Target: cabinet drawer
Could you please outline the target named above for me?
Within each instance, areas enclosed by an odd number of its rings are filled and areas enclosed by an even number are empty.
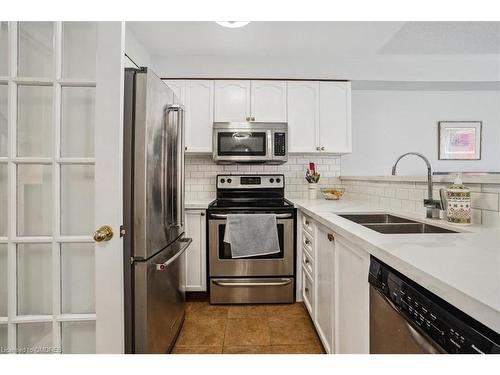
[[[304,215],[302,221],[302,225],[303,229],[309,233],[310,235],[314,235],[314,221],[308,217]]]
[[[302,294],[305,306],[309,312],[311,317],[314,317],[314,294],[313,281],[307,270],[303,266],[302,279]]]
[[[313,258],[314,250],[313,252],[314,246],[314,242],[313,238],[307,231],[303,230],[302,233],[302,247],[304,251],[308,252],[310,257]]]
[[[302,262],[303,268],[307,270],[312,277],[314,277],[314,269],[313,260],[309,253],[307,251],[303,251],[302,256]]]

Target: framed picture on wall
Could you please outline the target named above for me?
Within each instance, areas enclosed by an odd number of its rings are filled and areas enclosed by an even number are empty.
[[[439,160],[481,160],[481,141],[482,121],[438,121],[439,135],[438,148]]]

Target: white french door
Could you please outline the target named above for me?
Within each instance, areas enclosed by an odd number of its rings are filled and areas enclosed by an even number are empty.
[[[115,264],[122,264],[119,228],[121,217],[121,170],[120,83],[117,77],[121,75],[119,56],[114,61],[111,54],[121,47],[123,26],[119,23],[75,22],[0,22],[0,332],[0,352],[21,353],[76,353],[121,352],[123,348],[122,277]],[[106,223],[113,228],[114,238],[108,242],[95,243],[93,237],[94,229]],[[106,38],[116,36],[116,47],[102,48],[100,35],[111,32]],[[114,62],[115,80],[102,72]],[[111,271],[105,276],[104,262],[112,262]],[[106,107],[102,108],[96,99],[107,97]],[[108,97],[116,85],[118,98]],[[100,67],[97,61],[108,61],[108,66]],[[110,176],[104,182],[97,179],[104,175]],[[103,141],[101,135],[117,138]],[[117,119],[109,122],[111,112]],[[113,212],[111,217],[102,207]]]

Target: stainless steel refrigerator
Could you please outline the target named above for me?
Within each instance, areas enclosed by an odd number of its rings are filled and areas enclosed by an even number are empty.
[[[185,259],[184,254],[192,241],[184,236],[184,119],[182,106],[178,105],[173,91],[149,69],[125,69],[124,136],[124,227],[122,232],[124,236],[125,330],[125,353],[165,353],[170,351],[181,328],[184,318],[185,289],[183,272]]]

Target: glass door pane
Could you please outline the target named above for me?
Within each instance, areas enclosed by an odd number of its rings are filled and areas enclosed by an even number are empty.
[[[17,329],[17,345],[18,353],[23,354],[46,354],[52,352],[52,323],[48,322],[44,322],[42,323],[28,323],[18,324]]]
[[[61,157],[94,157],[94,143],[95,87],[63,87],[62,92],[62,112],[61,135]]]
[[[52,314],[52,271],[51,244],[17,244],[17,251],[18,312],[18,315],[45,315]]]
[[[52,233],[52,167],[48,165],[22,164],[17,167],[18,174],[17,179],[17,208],[18,226],[17,231],[19,236],[50,236]]]
[[[18,30],[18,77],[41,77],[45,78],[53,76],[53,63],[54,35],[53,30],[54,26],[53,22],[20,22]]]
[[[53,89],[49,86],[18,86],[18,93],[18,156],[25,157],[50,157],[52,154],[52,117],[53,113],[52,98]]]
[[[8,291],[7,284],[7,244],[0,244],[0,317],[7,317],[7,295]],[[1,342],[0,345],[1,347]]]
[[[8,206],[7,208],[8,200],[7,202],[8,197],[7,168],[7,163],[0,163],[0,237],[7,237],[8,217]]]
[[[63,78],[76,79],[95,79],[96,65],[97,24],[94,22],[63,22],[63,49],[62,74]]]
[[[0,24],[0,76],[8,76],[8,60],[9,56],[8,45],[8,22],[2,21]]]
[[[8,85],[0,85],[0,157],[6,157],[8,152]]]
[[[61,165],[61,235],[89,235],[93,233],[94,221],[94,165]]]
[[[66,243],[61,245],[61,271],[62,313],[95,313],[95,287],[94,278],[95,274],[94,269],[95,264],[94,247],[94,243],[74,243],[72,244]]]
[[[83,321],[79,322],[62,322],[62,353],[87,354],[96,353],[95,323],[94,321]]]
[[[6,354],[8,351],[8,328],[7,324],[0,324],[0,354]]]

